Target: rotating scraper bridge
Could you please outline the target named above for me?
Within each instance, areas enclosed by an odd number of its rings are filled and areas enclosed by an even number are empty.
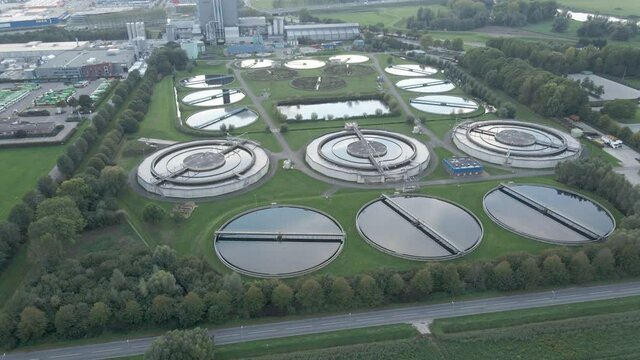
[[[598,241],[603,239],[606,235],[600,235],[593,231],[587,226],[576,221],[567,216],[544,205],[532,198],[505,184],[502,184],[497,187],[497,191],[501,192],[552,220],[581,235],[592,241]]]

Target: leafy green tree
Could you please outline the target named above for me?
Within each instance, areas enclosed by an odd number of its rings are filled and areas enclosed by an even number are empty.
[[[602,113],[606,114],[615,119],[634,119],[638,108],[637,101],[633,100],[625,100],[617,99],[610,101],[606,102],[602,109]]]
[[[96,302],[92,307],[89,313],[88,320],[88,325],[92,332],[98,334],[102,332],[106,327],[111,317],[111,311],[109,307],[105,303],[101,302]]]
[[[450,264],[445,266],[442,276],[442,289],[446,292],[452,295],[458,294],[462,292],[464,288],[464,284],[461,280],[456,266]]]
[[[208,312],[208,317],[211,322],[218,324],[228,320],[233,309],[232,300],[232,296],[225,290],[220,290],[213,298],[213,304],[209,307]]]
[[[40,178],[39,179],[37,184],[37,188],[40,193],[44,196],[47,197],[51,197],[55,195],[57,186],[53,179],[47,175]]]
[[[264,295],[261,289],[255,285],[251,285],[247,290],[244,297],[244,306],[246,310],[250,316],[255,316],[261,312],[266,302]]]
[[[337,277],[333,280],[329,294],[329,299],[330,303],[337,307],[342,308],[348,308],[352,306],[354,296],[354,292],[350,284],[342,277]]]
[[[180,292],[180,287],[176,284],[176,280],[173,274],[167,271],[163,270],[157,270],[150,276],[146,283],[146,287],[148,291],[152,296],[159,295],[165,295],[172,296]]]
[[[581,284],[589,281],[593,279],[594,274],[594,270],[587,255],[583,251],[579,251],[573,255],[569,264],[569,270],[571,281],[576,284]]]
[[[532,257],[528,257],[523,261],[517,269],[514,274],[516,283],[518,288],[523,288],[528,289],[537,287],[539,284],[541,276],[540,270],[536,260]]]
[[[64,174],[68,176],[72,174],[75,169],[75,165],[73,161],[68,155],[64,154],[61,154],[57,161],[57,166],[60,171]]]
[[[86,319],[88,314],[86,304],[82,304],[83,306],[70,304],[61,306],[56,313],[54,322],[55,324],[57,335],[67,338],[78,338],[86,335],[87,329]]]
[[[20,321],[18,325],[18,335],[21,341],[25,343],[31,340],[36,340],[42,337],[45,333],[47,326],[47,319],[45,313],[36,307],[29,306],[24,308],[20,314]]]
[[[193,325],[202,320],[202,317],[204,313],[204,304],[202,300],[198,294],[194,292],[189,292],[183,299],[179,306],[177,313],[179,322],[181,326],[188,327]]]
[[[171,331],[154,341],[144,355],[144,360],[210,360],[214,359],[214,349],[213,337],[209,335],[205,329],[198,328],[191,330],[179,330]]]
[[[418,271],[412,278],[410,284],[410,289],[411,293],[419,299],[423,299],[432,292],[433,288],[433,278],[430,269],[424,268]]]
[[[0,348],[9,348],[15,346],[15,340],[13,336],[14,331],[16,326],[15,321],[5,311],[0,311]]]
[[[148,203],[143,209],[142,217],[145,222],[154,223],[159,223],[165,218],[167,214],[165,210],[160,206],[154,203]]]
[[[112,196],[118,196],[122,190],[126,186],[127,178],[126,173],[122,167],[116,166],[107,166],[101,170],[100,177],[100,183],[105,194]]]
[[[137,301],[133,300],[127,301],[123,310],[122,309],[121,318],[123,322],[132,327],[139,325],[143,319],[143,311],[140,305]]]
[[[57,190],[57,196],[67,196],[71,198],[76,204],[80,208],[85,208],[86,200],[91,193],[91,189],[84,179],[79,177],[76,177],[65,181],[61,183]]]
[[[615,259],[610,249],[608,248],[604,248],[599,250],[592,262],[595,272],[599,279],[607,279],[613,276],[615,272]]]
[[[380,304],[382,301],[382,293],[379,287],[374,278],[368,275],[365,275],[360,277],[356,285],[356,293],[360,301],[364,304],[368,306],[374,306]]]
[[[159,295],[153,298],[151,306],[151,317],[154,322],[158,324],[168,323],[174,316],[174,312],[175,304],[173,299],[164,295]]]
[[[23,202],[21,202],[12,207],[9,213],[8,220],[13,223],[16,224],[23,233],[27,233],[26,232],[33,218],[34,214],[33,210],[29,206]]]
[[[279,283],[272,292],[271,297],[271,301],[274,306],[283,311],[288,309],[292,305],[293,297],[293,290],[289,286],[284,283]]]
[[[304,282],[300,288],[296,293],[296,299],[303,309],[312,311],[321,308],[324,304],[324,295],[323,290],[319,283],[314,279],[311,278],[304,281]]]
[[[542,264],[542,278],[544,283],[551,285],[563,285],[569,283],[569,275],[565,265],[562,260],[558,255],[551,255],[546,257]]]
[[[78,104],[81,108],[85,109],[89,109],[92,107],[93,103],[93,99],[88,95],[84,94],[85,95],[80,95],[78,99]]]
[[[492,281],[496,289],[503,291],[508,291],[514,289],[515,285],[514,274],[513,270],[509,261],[504,260],[499,263],[493,268],[492,277]]]
[[[389,279],[386,286],[385,290],[385,294],[391,296],[398,296],[402,294],[405,289],[406,284],[404,280],[400,274],[394,273]]]

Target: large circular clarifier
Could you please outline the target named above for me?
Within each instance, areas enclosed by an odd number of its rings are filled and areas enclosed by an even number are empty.
[[[415,64],[404,64],[400,65],[391,65],[385,68],[385,72],[393,75],[409,77],[420,77],[432,75],[438,72],[438,70],[432,67]]]
[[[194,114],[187,118],[186,123],[188,126],[196,129],[205,130],[218,131],[223,126],[228,129],[230,125],[237,129],[252,124],[258,119],[258,115],[253,111],[245,107],[232,109],[228,108],[220,108],[205,110]]]
[[[337,62],[347,64],[355,64],[364,63],[368,61],[369,61],[369,57],[362,55],[349,54],[346,54],[342,55],[338,55],[330,57],[329,60],[332,62]]]
[[[411,106],[421,111],[429,113],[442,115],[453,114],[466,114],[478,110],[479,106],[475,101],[457,96],[439,95],[428,95],[409,100],[411,105]]]
[[[496,223],[505,228],[521,235],[546,242],[565,245],[576,245],[600,240],[605,238],[612,233],[615,228],[615,221],[612,215],[602,206],[594,201],[583,196],[569,191],[551,187],[538,185],[503,184],[485,194],[483,204],[485,211]]]
[[[294,60],[285,63],[285,67],[292,69],[299,70],[308,70],[321,68],[325,66],[326,64],[324,61],[312,59],[300,59]]]
[[[248,59],[240,61],[239,60],[238,66],[243,69],[260,69],[269,68],[273,66],[274,64],[273,60],[265,59]]]
[[[490,121],[470,122],[462,123],[453,130],[453,140],[457,147],[466,153],[479,159],[496,164],[527,168],[547,168],[556,166],[558,162],[576,158],[580,155],[581,149],[580,142],[568,134],[549,127],[536,124],[507,120],[494,120]]]
[[[279,205],[255,209],[239,215],[222,226],[215,236],[214,244],[216,252],[221,261],[230,268],[243,274],[258,277],[275,277],[280,278],[298,276],[314,271],[325,266],[337,257],[344,244],[345,234],[338,222],[329,216],[316,210],[297,206],[283,206]]]
[[[190,78],[182,79],[180,82],[181,85],[188,88],[201,89],[221,87],[230,83],[233,82],[234,78],[232,75],[198,75]]]
[[[396,87],[406,91],[421,93],[441,93],[450,91],[455,89],[455,85],[448,80],[428,78],[411,78],[402,80],[396,83]]]
[[[226,105],[238,102],[244,99],[245,95],[241,90],[235,89],[217,89],[213,90],[205,90],[189,94],[183,97],[182,102],[187,105],[202,107],[210,107]]]
[[[401,181],[417,175],[427,168],[430,156],[428,148],[418,140],[396,133],[380,130],[354,129],[350,128],[344,131],[328,134],[314,140],[306,148],[306,160],[311,168],[327,176],[343,180],[361,183],[378,183],[390,181]]]
[[[479,220],[467,210],[457,205],[444,200],[425,196],[413,195],[402,195],[390,197],[383,195],[381,198],[367,204],[359,211],[356,222],[360,233],[370,244],[382,251],[406,259],[423,261],[448,259],[465,255],[474,249],[480,242],[483,236],[483,229]]]
[[[138,167],[137,176],[139,185],[149,192],[167,197],[178,198],[197,198],[217,196],[242,189],[257,182],[268,172],[269,164],[269,158],[265,151],[256,144],[249,141],[239,139],[237,140],[201,140],[175,144],[159,151],[146,158]]]

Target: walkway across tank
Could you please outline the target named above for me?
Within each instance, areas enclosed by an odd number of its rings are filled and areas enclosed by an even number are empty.
[[[479,104],[473,100],[458,96],[442,95],[428,95],[416,98],[410,100],[410,105],[416,109],[424,112],[441,115],[456,114],[467,114],[478,110]]]
[[[187,105],[202,107],[210,107],[226,105],[238,102],[244,99],[245,95],[240,89],[214,89],[212,90],[204,90],[188,94],[182,98],[182,102]]]
[[[274,205],[251,210],[235,217],[223,225],[215,234],[214,245],[217,255],[224,264],[233,270],[249,276],[268,278],[283,278],[303,275],[324,267],[337,257],[344,245],[345,233],[339,223],[328,215],[314,209],[291,205]]]
[[[581,143],[570,135],[553,128],[536,124],[509,120],[489,120],[491,121],[468,122],[461,123],[453,131],[452,138],[457,147],[469,155],[484,161],[496,164],[525,168],[547,168],[556,166],[558,162],[577,158],[581,152]]]
[[[483,202],[485,212],[497,223],[506,229],[526,237],[550,243],[565,245],[577,245],[602,240],[611,234],[614,230],[616,225],[615,220],[609,211],[596,202],[584,196],[565,190],[543,185],[517,184],[502,184],[485,194]]]
[[[259,58],[261,59],[248,59],[242,60],[237,63],[237,67],[238,66],[243,69],[260,69],[269,68],[273,66],[274,65],[274,61],[273,60],[265,59]]]
[[[326,134],[314,140],[307,146],[305,158],[310,167],[323,175],[343,180],[361,183],[380,183],[406,180],[417,175],[428,167],[430,156],[428,148],[421,142],[413,138],[400,134],[383,130],[360,129],[356,123],[346,123],[344,131]]]
[[[258,114],[246,107],[241,107],[239,108],[217,108],[205,110],[194,114],[188,117],[185,123],[190,127],[201,130],[219,131],[223,125],[227,129],[231,126],[237,129],[252,124],[258,119]]]
[[[441,93],[451,91],[455,89],[455,85],[451,81],[447,80],[430,78],[424,78],[412,78],[401,80],[396,83],[396,87],[406,91],[421,93]]]
[[[180,84],[185,87],[190,88],[199,89],[214,88],[223,86],[229,84],[234,81],[234,76],[230,75],[221,75],[197,75],[193,77],[180,80]]]
[[[385,68],[385,72],[394,75],[398,76],[413,77],[420,77],[432,75],[438,72],[436,68],[414,64],[403,64],[399,65],[391,65]]]
[[[269,171],[269,158],[266,152],[257,144],[247,140],[230,138],[225,140],[201,140],[175,144],[150,155],[138,166],[137,177],[140,186],[151,193],[173,198],[193,198],[212,197],[240,190],[258,181]]]
[[[359,211],[356,221],[360,234],[372,245],[382,251],[401,258],[420,261],[449,259],[466,255],[478,246],[483,236],[483,228],[480,222],[472,213],[456,204],[441,199],[420,195],[402,195],[390,196],[382,195],[382,197],[367,204]]]

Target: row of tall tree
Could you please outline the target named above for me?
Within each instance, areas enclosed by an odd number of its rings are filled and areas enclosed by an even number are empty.
[[[640,223],[634,215],[623,220],[622,229],[607,242],[590,245],[580,249],[556,248],[539,254],[515,253],[492,260],[481,260],[459,263],[433,263],[417,269],[405,271],[382,269],[348,277],[325,275],[308,276],[289,281],[273,280],[244,280],[236,273],[220,276],[204,261],[195,257],[178,257],[174,250],[162,245],[153,251],[143,248],[124,253],[114,250],[86,255],[76,259],[65,259],[48,271],[44,271],[19,291],[0,314],[0,341],[5,347],[29,343],[52,333],[61,338],[79,338],[97,335],[106,330],[123,331],[152,326],[186,328],[202,323],[220,324],[238,318],[273,316],[374,307],[392,303],[423,301],[433,297],[458,296],[471,292],[534,289],[541,286],[560,286],[621,278],[640,275],[640,231],[635,224]]]
[[[607,45],[601,48],[592,45],[580,49],[562,44],[545,42],[533,42],[510,38],[495,38],[487,41],[487,46],[501,50],[506,56],[526,60],[532,65],[560,75],[588,70],[613,76],[640,76],[640,49],[628,46],[612,45]]]
[[[497,25],[513,27],[517,27],[552,19],[556,14],[558,5],[554,0],[546,1],[506,0],[492,1],[451,0],[447,2],[448,10],[435,10],[423,7],[419,8],[415,16],[409,17],[407,21],[407,28],[414,30],[442,30],[457,31],[470,30],[489,25]]]
[[[520,59],[507,57],[500,49],[490,48],[478,48],[470,50],[465,54],[462,64],[472,75],[482,78],[490,86],[501,89],[511,96],[543,116],[557,117],[575,114],[582,110],[588,102],[587,92],[582,89],[580,84],[547,71],[532,66],[526,61]]]

